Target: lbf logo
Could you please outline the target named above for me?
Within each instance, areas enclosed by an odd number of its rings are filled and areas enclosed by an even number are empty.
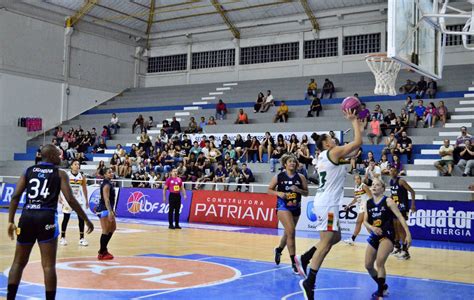
[[[239,271],[231,267],[215,263],[201,261],[164,257],[115,257],[114,261],[97,261],[91,258],[70,258],[58,260],[56,266],[58,281],[58,288],[64,288],[94,290],[120,290],[124,291],[165,290],[198,287],[222,284],[238,279],[241,275]],[[40,262],[34,262],[27,266],[23,275],[23,281],[35,284],[43,284],[43,274]]]
[[[127,208],[130,213],[135,214],[139,213],[140,211],[142,199],[144,200],[142,201],[146,200],[146,196],[141,192],[140,191],[136,191],[132,193],[131,194],[127,201]]]

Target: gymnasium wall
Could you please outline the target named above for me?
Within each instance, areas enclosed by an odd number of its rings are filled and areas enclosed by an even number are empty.
[[[321,29],[316,35],[311,31],[311,27],[306,15],[283,17],[271,19],[275,24],[269,25],[270,20],[256,20],[252,22],[244,22],[235,24],[240,31],[242,37],[239,41],[234,39],[226,27],[215,26],[184,31],[176,31],[155,35],[161,39],[155,42],[150,52],[150,57],[172,55],[188,53],[188,58],[191,53],[235,48],[237,57],[235,66],[193,70],[177,71],[173,72],[151,73],[141,76],[140,82],[142,87],[162,86],[265,79],[366,72],[370,71],[364,59],[367,54],[353,55],[342,55],[344,36],[348,36],[375,33],[381,33],[381,52],[386,52],[386,33],[387,23],[386,4],[379,4],[369,6],[355,7],[319,12],[315,12]],[[238,54],[241,47],[276,44],[290,42],[300,42],[300,54],[298,60],[260,64],[244,65],[238,65]],[[312,59],[303,59],[303,45],[306,40],[322,39],[338,37],[338,56]],[[461,65],[474,60],[474,52],[465,50],[462,46],[446,47],[445,65]]]
[[[13,140],[24,139],[21,147],[25,147],[26,134],[17,135],[26,129],[17,130],[17,119],[21,116],[34,116],[43,118],[43,128],[49,129],[111,98],[125,89],[133,86],[134,76],[134,46],[94,33],[77,30],[71,35],[69,90],[69,96],[66,90],[65,79],[63,75],[65,39],[64,34],[64,26],[60,23],[32,17],[9,10],[0,10],[0,138],[2,142],[0,148],[0,160],[12,159],[12,152],[24,152],[13,145]],[[13,132],[18,133],[11,137]]]

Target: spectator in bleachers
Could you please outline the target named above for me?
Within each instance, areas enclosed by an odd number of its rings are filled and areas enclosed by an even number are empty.
[[[249,183],[255,182],[255,178],[251,169],[246,166],[248,165],[244,163],[243,165],[242,163],[242,168],[240,173],[239,184],[245,183],[247,185],[246,188],[245,192],[249,192]],[[241,191],[241,186],[238,186],[237,190],[240,191]]]
[[[323,99],[325,94],[329,94],[329,98],[331,99],[333,94],[335,90],[334,83],[327,78],[326,78],[324,83],[323,86],[321,94],[321,99]]]
[[[372,185],[372,181],[377,178],[377,179],[381,179],[382,172],[380,167],[376,165],[375,161],[370,161],[369,165],[366,169],[365,171],[364,182],[366,185],[371,186]]]
[[[296,135],[297,134],[292,134],[288,143],[288,147],[287,152],[295,154],[297,150],[299,145],[299,141]]]
[[[361,122],[363,125],[364,130],[367,129],[368,122],[370,121],[370,113],[369,109],[366,108],[366,104],[365,103],[361,103],[361,109],[359,113],[358,114],[358,118]]]
[[[247,115],[244,111],[243,109],[239,109],[239,112],[235,122],[233,123],[238,124],[249,124],[248,116]]]
[[[201,132],[201,133],[205,132],[205,128],[207,124],[207,121],[206,123],[205,117],[201,117],[199,125],[199,132]]]
[[[105,162],[102,160],[101,160],[96,168],[96,169],[94,174],[95,178],[104,178],[105,171],[106,167],[105,166]]]
[[[454,154],[454,160],[457,161],[459,160],[459,156],[461,151],[464,150],[465,144],[465,143],[467,140],[471,141],[471,145],[474,144],[474,140],[472,136],[467,132],[467,128],[464,126],[462,126],[461,129],[461,135],[456,138]]]
[[[398,138],[397,145],[397,152],[399,156],[404,155],[408,156],[407,157],[408,164],[412,163],[412,149],[413,145],[412,141],[408,136],[406,132],[407,131],[404,131],[399,139]]]
[[[378,164],[381,170],[381,174],[384,175],[389,175],[390,173],[391,164],[390,163],[387,158],[387,155],[382,153],[381,160]]]
[[[187,164],[185,175],[186,175],[186,181],[196,182],[199,174],[199,170],[198,169],[195,165],[195,161],[190,161],[189,164]],[[190,188],[194,189],[194,185]]]
[[[54,135],[56,138],[58,143],[60,144],[63,140],[64,135],[65,133],[62,128],[63,127],[57,127],[55,132]]]
[[[113,173],[118,173],[118,168],[120,164],[121,166],[121,161],[118,155],[118,154],[115,153],[111,159],[109,165],[110,163],[110,168],[115,172]]]
[[[410,121],[411,117],[411,115],[415,113],[414,102],[413,104],[412,98],[411,96],[407,96],[403,109],[405,110],[408,116],[408,122]]]
[[[434,128],[434,120],[437,115],[437,112],[435,104],[432,102],[430,102],[425,111],[424,116],[424,126],[427,127]]]
[[[217,125],[217,124],[214,117],[212,116],[210,116],[207,123],[208,127],[210,125]]]
[[[35,165],[42,161],[42,158],[41,151],[43,147],[43,145],[39,145],[41,146],[37,149],[35,156]]]
[[[307,114],[307,117],[313,117],[313,116],[312,112],[316,112],[316,116],[319,117],[320,112],[322,111],[322,107],[320,99],[317,97],[312,97],[312,101],[310,107],[310,108]]]
[[[111,121],[110,122],[108,127],[110,128],[112,134],[117,134],[117,133],[120,128],[120,124],[119,119],[115,113],[112,113]]]
[[[221,98],[219,101],[216,106],[216,118],[222,120],[223,120],[226,118],[227,110],[226,105]]]
[[[317,84],[315,80],[316,79],[311,79],[309,85],[308,83],[307,91],[307,95],[310,96],[317,97]]]
[[[428,81],[427,86],[426,93],[429,97],[431,99],[436,98],[437,88],[437,82],[435,81],[431,78],[429,78]]]
[[[170,124],[169,125],[169,121],[165,119],[165,120],[162,121],[162,127],[161,129],[165,131],[166,134],[170,134],[170,133],[174,132],[174,131]]]
[[[277,166],[275,165],[279,163],[281,157],[287,152],[287,147],[288,147],[287,143],[284,139],[283,135],[282,134],[278,134],[277,139],[276,146],[275,148],[270,156],[270,163],[271,165],[270,170],[271,172],[275,172],[275,167]]]
[[[144,131],[143,131],[140,136],[139,141],[138,147],[141,148],[143,148],[148,154],[149,147],[152,145],[151,140],[147,133]]]
[[[377,146],[380,142],[382,137],[380,122],[376,117],[375,115],[372,115],[372,119],[369,125],[370,129],[369,133],[367,135],[372,145],[374,145],[374,138],[376,138],[376,142]]]
[[[381,153],[385,154],[389,153],[393,156],[396,152],[397,148],[397,140],[393,131],[385,140],[385,146]]]
[[[149,118],[145,123],[145,128],[148,130],[150,130],[153,126],[154,128],[155,124],[152,116],[149,116]]]
[[[239,169],[238,164],[234,163],[234,165],[233,163],[229,172],[229,183],[238,183],[238,182],[240,178],[240,174],[241,170]],[[236,192],[238,188],[236,188],[235,190]]]
[[[229,161],[230,159],[235,160],[237,159],[237,155],[235,149],[234,150],[231,144],[230,144],[223,150],[224,156],[224,160],[225,160]]]
[[[444,127],[448,116],[448,110],[444,103],[444,101],[439,101],[439,103],[437,109],[437,115],[435,116],[433,121],[434,123],[434,127],[436,123],[439,119],[442,123],[442,127]]]
[[[405,170],[403,169],[403,165],[400,160],[398,155],[393,155],[392,158],[392,162],[391,164],[396,170],[397,168],[398,174],[403,175],[405,175]]]
[[[227,170],[225,169],[223,164],[220,162],[219,162],[215,171],[215,175],[213,179],[214,184],[215,183],[227,183],[229,182],[229,178]],[[228,189],[228,185],[224,185],[224,191],[227,191]],[[214,187],[215,190],[218,190],[218,188],[217,184]]]
[[[274,140],[270,133],[271,132],[266,132],[264,137],[258,149],[258,154],[259,162],[262,163],[263,161],[263,153],[266,152],[268,156],[267,159],[268,163],[272,152],[275,146]]]
[[[417,128],[418,124],[419,121],[423,121],[426,109],[426,108],[423,104],[423,100],[418,100],[418,104],[415,108],[415,120],[414,127]]]
[[[171,124],[170,125],[172,129],[172,132],[178,131],[176,132],[181,133],[181,127],[180,122],[175,118],[177,117],[173,117],[172,120]]]
[[[439,149],[439,155],[441,156],[441,160],[435,162],[435,166],[442,174],[442,176],[452,176],[452,174],[454,163],[454,158],[453,156],[454,148],[450,143],[449,139],[445,139],[443,144]],[[444,167],[448,167],[446,171]]]
[[[123,178],[129,178],[131,177],[132,165],[133,163],[130,157],[126,157],[122,165],[119,166],[119,173],[118,175]]]
[[[329,134],[331,138],[332,138],[336,145],[340,145],[341,144],[339,139],[336,137],[335,132],[331,130],[330,132],[329,130]]]
[[[103,154],[107,148],[107,146],[104,139],[103,138],[99,138],[99,142],[94,146],[94,152],[99,154]]]
[[[191,141],[186,134],[184,134],[180,143],[182,149],[185,151],[186,155],[188,155],[192,146],[192,142]]]
[[[464,149],[460,152],[459,156],[459,160],[457,164],[457,165],[463,172],[462,176],[464,177],[469,176],[473,176],[474,174],[474,147],[471,143],[471,140],[466,140]]]
[[[267,90],[267,96],[263,99],[265,99],[261,109],[260,112],[263,113],[267,111],[268,111],[271,106],[274,106],[274,99],[273,95],[272,95],[270,90]]]
[[[371,115],[371,121],[373,116],[374,117],[379,121],[382,122],[384,120],[384,116],[383,111],[380,106],[379,104],[376,104],[374,109]]]
[[[260,144],[260,143],[256,137],[254,135],[251,139],[251,141],[250,145],[247,150],[247,157],[246,161],[248,162],[251,160],[255,163],[258,159],[257,154],[258,156],[258,151]]]
[[[375,158],[373,153],[372,151],[368,151],[367,154],[367,158],[362,161],[362,163],[364,166],[364,168],[367,168],[372,160],[373,161],[375,162]]]
[[[298,157],[298,162],[300,162],[301,166],[304,166],[307,170],[313,159],[311,156],[307,143],[301,143],[299,148],[296,153],[297,159]],[[307,172],[305,176],[306,178],[307,176]]]
[[[403,120],[401,116],[400,116],[396,118],[396,121],[395,126],[392,131],[397,139],[400,137],[402,132],[407,130],[407,126],[405,122]],[[405,120],[407,120],[406,118]]]
[[[227,135],[225,135],[227,134],[223,135],[222,140],[220,143],[219,147],[218,147],[221,152],[224,152],[228,147],[230,144],[232,147],[231,141],[229,140]]]
[[[245,146],[245,142],[240,134],[237,134],[236,138],[234,142],[234,148],[236,152],[238,160],[239,159],[240,159],[244,150]]]
[[[258,113],[262,107],[264,103],[265,99],[265,97],[263,93],[261,91],[258,95],[256,102],[254,105],[254,113]]]
[[[354,170],[357,170],[357,165],[363,163],[362,158],[363,151],[361,147],[359,147],[359,148],[355,153],[355,155],[351,157],[350,162],[351,167],[348,173],[352,174]]]
[[[400,117],[400,121],[399,121],[401,126],[407,128],[408,128],[410,119],[410,114],[408,114],[406,109],[404,108],[402,109],[399,117]]]
[[[427,84],[424,78],[424,76],[421,76],[419,81],[417,83],[416,94],[416,98],[418,99],[422,99],[424,96],[426,92],[427,86]]]
[[[407,79],[405,84],[403,85],[399,88],[399,92],[403,94],[409,94],[415,92],[417,86],[415,82],[409,79]]]
[[[210,161],[213,164],[222,159],[222,154],[219,150],[219,149],[214,146],[214,144],[210,144],[210,146],[209,153],[207,157]]]
[[[135,121],[134,122],[132,126],[132,134],[136,132],[135,131],[136,127],[140,127],[140,132],[144,130],[144,119],[142,115],[140,113],[139,115]]]
[[[390,132],[394,132],[393,131],[396,126],[396,117],[395,113],[393,113],[391,109],[387,109],[387,112],[384,118],[383,123],[380,124],[381,131],[383,136],[387,136],[386,129],[390,130]]]
[[[197,133],[198,131],[198,126],[196,122],[194,117],[190,117],[190,121],[189,121],[187,130],[185,132],[190,134]]]
[[[273,119],[273,123],[280,122],[285,122],[285,124],[288,120],[288,113],[289,109],[285,102],[286,101],[281,101],[280,105],[277,110],[276,114]]]
[[[198,185],[197,183],[196,189],[200,189],[202,188],[204,183],[207,182],[212,182],[215,176],[215,170],[213,166],[209,160],[207,159],[206,159],[203,167],[199,177],[197,180]]]

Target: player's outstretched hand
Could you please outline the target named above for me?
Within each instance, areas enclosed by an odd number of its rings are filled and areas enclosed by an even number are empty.
[[[351,121],[356,120],[357,120],[357,114],[356,110],[355,110],[348,109],[343,111],[344,113],[345,118]]]
[[[17,228],[15,224],[13,223],[9,223],[8,230],[8,235],[12,241],[13,239],[14,241],[14,233],[16,232]]]
[[[88,234],[92,233],[94,229],[94,225],[93,224],[90,220],[87,220],[86,223],[87,229],[86,233]]]

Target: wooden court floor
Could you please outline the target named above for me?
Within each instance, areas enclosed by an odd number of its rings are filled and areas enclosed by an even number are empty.
[[[273,262],[273,249],[278,243],[279,237],[274,235],[258,234],[187,228],[180,230],[170,230],[163,226],[118,223],[120,230],[114,235],[109,246],[110,252],[118,256],[131,256],[143,254],[154,253],[177,256],[192,254],[198,254],[248,259]],[[388,261],[387,268],[388,274],[395,275],[451,281],[474,284],[474,252],[413,247],[411,251],[412,258],[407,261],[401,261],[391,257]],[[341,242],[334,247],[325,260],[323,267],[330,268],[364,272],[364,258],[366,243],[361,242],[352,247]],[[78,234],[77,223],[75,219],[71,219],[67,234],[69,245],[58,247],[58,258],[95,256],[98,250],[100,231],[98,222],[94,221],[96,229],[91,235],[87,236],[90,246],[81,248],[77,244]],[[14,254],[15,242],[10,240],[7,235],[7,213],[0,213],[1,228],[0,237],[0,267],[2,272],[10,266]],[[305,238],[297,238],[297,252],[301,253],[314,244],[316,240]],[[36,245],[29,260],[40,260],[38,247]],[[282,263],[289,263],[289,258],[285,249]],[[358,239],[364,241],[363,236]]]

